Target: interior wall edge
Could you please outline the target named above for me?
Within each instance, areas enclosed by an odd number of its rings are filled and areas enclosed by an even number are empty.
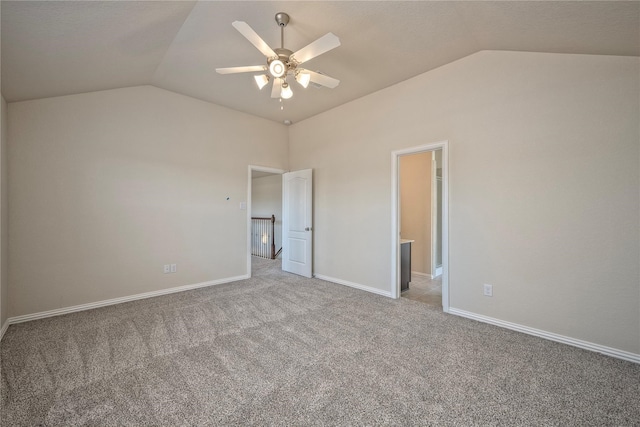
[[[391,292],[382,290],[369,286],[336,278],[323,275],[319,274],[314,274],[314,278],[321,280],[357,289],[376,294],[390,298],[392,298]]]
[[[5,334],[8,328],[9,324],[10,324],[9,319],[7,319],[2,326],[2,327],[0,330],[0,341],[1,341]]]
[[[597,353],[635,363],[640,365],[640,354],[630,352],[578,339],[565,336],[551,332],[538,329],[519,324],[498,319],[455,308],[450,308],[448,313],[458,316],[485,323],[552,341],[572,346]]]
[[[8,105],[4,96],[0,92],[1,108],[1,122],[0,172],[0,325],[5,324],[8,317],[9,310],[8,271],[9,264],[8,255],[8,172]],[[0,340],[2,335],[0,333]]]
[[[223,284],[249,279],[248,275],[239,276],[231,277],[165,289],[138,294],[78,305],[19,316],[11,317],[5,323],[2,333],[2,335],[9,325],[27,322],[52,317],[88,310],[139,300],[160,296]]]

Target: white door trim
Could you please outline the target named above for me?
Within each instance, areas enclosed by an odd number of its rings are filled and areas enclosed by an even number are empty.
[[[391,152],[392,172],[392,186],[391,239],[391,283],[390,287],[391,297],[396,299],[400,297],[400,278],[399,217],[400,206],[399,201],[399,158],[403,156],[441,149],[442,153],[442,259],[443,263],[442,280],[442,304],[444,313],[449,311],[449,297],[450,293],[449,282],[449,230],[448,217],[449,207],[448,196],[449,192],[448,187],[448,141],[446,140],[420,146],[398,150]]]
[[[246,205],[247,213],[247,262],[247,276],[250,278],[252,274],[251,264],[251,215],[252,209],[251,205],[252,195],[252,172],[257,171],[283,175],[286,171],[285,170],[261,166],[250,165],[248,166],[247,197]]]
[[[431,165],[431,175],[430,179],[431,187],[431,198],[430,202],[431,212],[431,222],[430,226],[431,234],[430,236],[431,256],[430,275],[432,279],[437,277],[436,269],[437,257],[437,237],[438,239],[437,226],[438,222],[437,215],[438,211],[437,196],[437,163],[435,157],[435,152],[432,152]]]

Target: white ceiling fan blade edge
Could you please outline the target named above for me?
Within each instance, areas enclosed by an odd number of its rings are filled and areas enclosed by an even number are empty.
[[[271,98],[279,98],[281,97],[282,79],[278,78],[277,78],[273,80],[273,85],[271,94]]]
[[[300,72],[308,73],[310,76],[310,81],[332,89],[338,86],[340,82],[340,80],[334,78],[327,75],[314,72],[309,70],[301,69]]]
[[[277,57],[277,54],[273,50],[246,22],[242,21],[234,21],[232,24],[242,35],[268,58]]]
[[[236,73],[255,72],[266,71],[267,67],[263,65],[257,65],[255,66],[246,66],[234,67],[220,68],[216,68],[216,72],[220,74],[232,74]]]
[[[341,45],[339,38],[332,33],[328,33],[306,46],[293,53],[292,56],[298,64],[301,64]]]

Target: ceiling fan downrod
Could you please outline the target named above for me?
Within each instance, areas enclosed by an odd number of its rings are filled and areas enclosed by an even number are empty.
[[[283,12],[280,12],[275,15],[275,19],[277,23],[281,30],[281,48],[284,49],[284,29],[287,25],[288,24],[290,19],[289,15]]]
[[[284,12],[280,12],[275,15],[276,24],[277,23],[281,30],[281,47],[273,50],[278,56],[268,60],[270,74],[275,78],[281,78],[285,80],[282,84],[284,89],[283,93],[287,95],[286,98],[290,97],[291,91],[286,89],[286,75],[295,70],[297,63],[291,61],[291,56],[293,52],[284,48],[284,29],[290,21],[290,18],[288,14]]]

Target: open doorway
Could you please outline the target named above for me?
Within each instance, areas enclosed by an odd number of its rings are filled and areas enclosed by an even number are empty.
[[[438,189],[437,180],[442,150],[437,150],[399,156],[400,238],[401,297],[421,302],[438,308],[442,307],[441,276],[441,241],[438,237],[441,218],[441,201],[439,204]]]
[[[441,308],[447,313],[449,306],[448,265],[448,247],[447,146],[447,141],[437,143],[398,151],[392,153],[392,179],[393,183],[392,212],[392,297],[397,298],[404,296]]]
[[[252,262],[257,258],[266,262],[279,258],[282,245],[282,175],[285,171],[278,169],[256,166],[249,166],[248,177],[247,212],[247,274],[251,278],[252,268]]]

